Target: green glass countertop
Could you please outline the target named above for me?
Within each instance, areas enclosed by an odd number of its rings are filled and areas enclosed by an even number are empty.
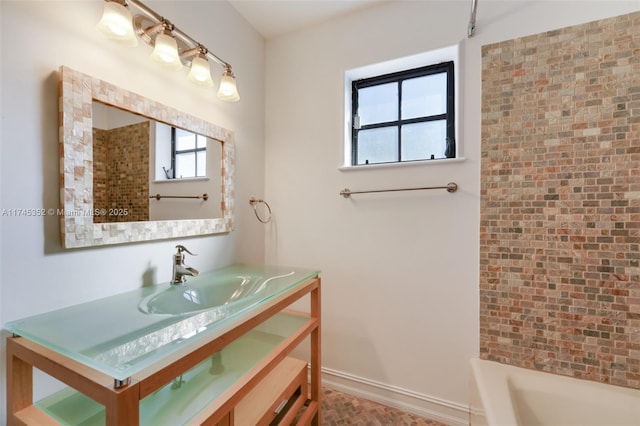
[[[124,380],[203,337],[214,338],[272,299],[318,275],[320,270],[278,266],[234,265],[202,274],[197,277],[188,277],[187,283],[177,286],[166,283],[138,289],[124,293],[7,323],[5,327],[8,331],[24,337],[91,367],[118,380]],[[226,293],[224,303],[212,296],[219,293]],[[236,289],[230,292],[230,282],[238,283]]]

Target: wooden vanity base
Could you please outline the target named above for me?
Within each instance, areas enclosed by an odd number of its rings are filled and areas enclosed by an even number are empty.
[[[170,357],[131,378],[131,384],[115,389],[113,378],[23,337],[9,337],[7,341],[7,425],[59,425],[55,419],[33,403],[33,367],[61,381],[105,407],[107,425],[135,425],[140,423],[140,400],[161,388],[271,317],[286,310],[294,301],[310,295],[310,313],[305,315],[306,321],[271,352],[187,423],[222,426],[241,425],[268,425],[274,420],[282,425],[289,425],[295,420],[303,406],[307,406],[296,424],[321,425],[321,388],[320,377],[321,343],[320,335],[321,317],[320,279],[316,276],[248,314],[246,320],[221,334],[198,343],[197,347]],[[307,362],[290,357],[290,352],[303,342],[306,337],[310,337],[310,383],[307,383],[308,372]],[[275,412],[280,406],[284,407],[280,412]]]

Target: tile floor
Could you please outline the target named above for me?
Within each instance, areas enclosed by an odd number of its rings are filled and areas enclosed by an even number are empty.
[[[445,424],[434,420],[430,420],[389,407],[328,388],[323,388],[323,425],[333,426],[340,425],[392,426],[446,426]]]

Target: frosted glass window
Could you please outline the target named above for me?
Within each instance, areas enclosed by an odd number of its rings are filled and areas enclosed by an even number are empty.
[[[397,161],[398,153],[397,135],[398,131],[396,127],[384,127],[386,128],[371,129],[360,132],[359,139],[359,146],[357,164],[370,164],[392,162]]]
[[[412,161],[424,159],[439,159],[446,158],[445,154],[446,146],[446,120],[438,120],[406,125],[402,126],[402,144],[401,161]]]
[[[193,152],[177,155],[176,156],[176,178],[196,177],[196,158],[196,154]]]
[[[454,62],[450,61],[433,65],[352,81],[352,165],[357,166],[371,164],[456,158],[455,128]]]
[[[172,154],[174,177],[178,179],[183,178],[206,177],[206,147],[207,137],[177,128],[172,128],[172,143],[173,147]]]
[[[393,121],[398,119],[398,83],[392,83],[390,84],[385,84],[364,88],[359,91],[359,101],[360,107],[358,113],[360,120],[360,126],[375,123]]]
[[[199,177],[205,177],[206,175],[206,151],[200,151],[196,153],[196,176]]]
[[[206,145],[207,137],[197,134],[196,137],[196,148],[206,148]]]
[[[445,114],[447,110],[447,73],[440,73],[422,77],[409,79],[402,82],[402,119],[409,119],[418,117]]]
[[[175,147],[176,151],[188,150],[196,148],[196,134],[180,129],[175,128]]]

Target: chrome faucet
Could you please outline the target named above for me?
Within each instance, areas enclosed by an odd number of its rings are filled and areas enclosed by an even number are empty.
[[[185,247],[181,245],[177,245],[178,252],[174,255],[172,279],[171,284],[177,285],[182,284],[186,282],[186,276],[190,276],[197,277],[200,272],[194,268],[188,266],[184,264],[185,252],[195,256],[196,255],[192,253]]]

